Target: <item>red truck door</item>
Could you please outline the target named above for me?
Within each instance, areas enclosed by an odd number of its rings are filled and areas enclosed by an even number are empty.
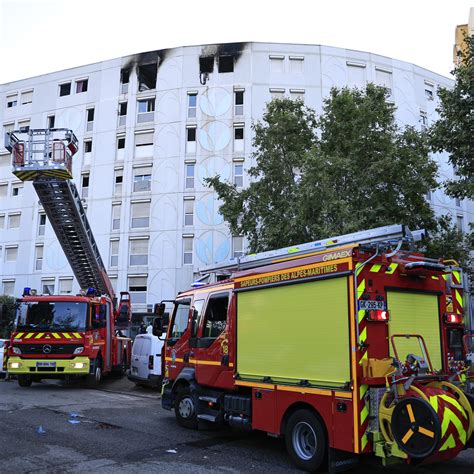
[[[196,379],[199,384],[205,385],[218,386],[223,383],[223,372],[232,372],[229,361],[228,313],[230,297],[230,291],[221,291],[213,294],[210,294],[205,308],[201,315],[197,338],[194,349],[196,369]]]
[[[191,298],[184,298],[176,301],[171,320],[166,345],[166,350],[165,359],[169,369],[169,379],[175,380],[184,367],[190,366],[189,360],[190,356],[189,339],[191,332],[191,328],[189,323],[190,319]]]

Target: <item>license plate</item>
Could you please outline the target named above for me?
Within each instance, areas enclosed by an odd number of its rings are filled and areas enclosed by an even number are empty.
[[[36,367],[56,367],[56,362],[36,362]]]
[[[358,305],[359,303],[359,310],[384,310],[386,309],[385,305],[385,301],[367,300],[359,300]]]

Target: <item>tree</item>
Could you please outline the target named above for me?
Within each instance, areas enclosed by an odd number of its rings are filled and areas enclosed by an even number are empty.
[[[315,134],[316,120],[315,113],[300,101],[291,101],[287,99],[275,99],[269,103],[261,122],[251,125],[254,133],[253,144],[255,150],[253,157],[256,164],[247,171],[253,181],[248,188],[240,191],[230,183],[222,182],[219,176],[207,179],[207,184],[214,188],[223,203],[220,208],[220,212],[228,223],[234,235],[244,235],[248,238],[251,251],[257,251],[289,245],[298,241],[308,240],[311,236],[307,231],[301,217],[301,209],[299,183],[299,174],[304,162],[305,155],[314,146],[316,139]]]
[[[365,90],[333,89],[325,101],[322,116],[317,120],[314,112],[301,103],[285,99],[274,100],[269,104],[262,121],[254,125],[255,166],[249,170],[250,176],[256,180],[246,189],[239,191],[233,185],[221,181],[219,175],[207,181],[214,189],[223,203],[220,210],[234,234],[247,236],[251,252],[286,246],[362,229],[399,222],[414,227],[435,228],[435,220],[431,209],[424,198],[425,192],[436,187],[436,163],[429,159],[426,136],[412,128],[399,129],[394,120],[395,106],[387,102],[387,93],[385,89],[369,84]]]
[[[450,155],[449,160],[455,171],[456,179],[447,181],[445,185],[446,192],[453,197],[474,199],[474,83],[474,37],[465,37],[466,48],[462,51],[459,65],[451,72],[455,77],[455,83],[453,89],[441,88],[437,91],[440,99],[440,104],[437,109],[440,118],[433,124],[430,130],[431,145],[433,150],[438,152],[447,151]]]
[[[16,304],[16,300],[14,297],[6,295],[0,295],[0,338],[10,337],[11,328],[15,317]]]

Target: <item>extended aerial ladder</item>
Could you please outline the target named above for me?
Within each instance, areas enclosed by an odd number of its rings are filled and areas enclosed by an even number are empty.
[[[12,153],[13,174],[23,181],[32,181],[40,201],[77,280],[82,289],[94,288],[98,293],[108,295],[115,304],[116,299],[114,290],[107,274],[80,197],[72,178],[72,158],[78,149],[78,141],[72,130],[64,128],[44,129],[31,129],[27,127],[5,133],[5,148]],[[130,313],[130,301],[128,293],[122,291],[119,312],[123,313],[125,306]]]

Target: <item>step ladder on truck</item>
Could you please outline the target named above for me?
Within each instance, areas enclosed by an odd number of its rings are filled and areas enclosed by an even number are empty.
[[[131,318],[131,305],[129,292],[121,292],[119,304],[101,257],[77,189],[72,179],[72,159],[78,148],[77,139],[72,131],[66,128],[34,129],[27,127],[5,133],[5,146],[12,154],[13,174],[23,181],[31,181],[58,241],[82,290],[80,295],[39,295],[35,289],[25,288],[23,295],[17,301],[18,306],[14,330],[11,336],[8,361],[8,372],[17,377],[20,386],[28,386],[45,378],[57,378],[64,379],[85,377],[91,385],[97,384],[103,375],[113,372],[124,373],[130,367],[131,341],[128,336]]]
[[[424,236],[422,231],[412,232],[404,225],[392,225],[253,255],[203,268],[192,288],[175,296],[170,319],[161,318],[167,332],[164,352],[164,372],[162,407],[174,411],[178,423],[189,429],[215,423],[264,431],[272,436],[284,437],[289,454],[298,467],[313,471],[326,465],[330,471],[343,470],[356,464],[361,455],[373,454],[381,458],[384,465],[396,462],[416,464],[452,459],[463,449],[472,445],[474,424],[472,387],[466,375],[469,370],[463,342],[468,315],[465,306],[461,271],[451,262],[430,259],[414,251],[414,242]]]

